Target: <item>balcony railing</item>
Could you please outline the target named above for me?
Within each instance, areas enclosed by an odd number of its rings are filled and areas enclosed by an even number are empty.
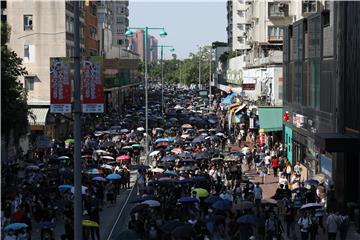
[[[269,35],[268,37],[268,41],[271,42],[279,42],[283,41],[283,36],[281,35]]]

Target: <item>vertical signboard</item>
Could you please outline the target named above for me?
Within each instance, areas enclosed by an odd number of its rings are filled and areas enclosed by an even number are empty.
[[[104,91],[102,71],[103,57],[90,57],[83,60],[81,77],[82,83],[82,113],[100,113],[104,112]]]
[[[50,107],[50,112],[55,113],[71,113],[71,83],[69,78],[70,58],[50,58],[50,100],[51,98]]]

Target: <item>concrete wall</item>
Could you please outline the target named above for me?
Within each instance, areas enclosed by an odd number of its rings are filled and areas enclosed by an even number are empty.
[[[8,23],[11,28],[11,32],[9,46],[12,49],[22,58],[24,57],[24,44],[33,45],[34,58],[29,61],[24,61],[24,65],[30,75],[36,75],[36,79],[34,85],[34,91],[30,91],[28,95],[28,101],[30,104],[36,102],[38,103],[49,104],[50,100],[50,78],[49,74],[50,62],[50,57],[66,57],[65,10],[65,1],[22,1],[7,1]],[[23,24],[23,15],[33,14],[33,30],[24,31]],[[20,79],[23,83],[25,79]]]

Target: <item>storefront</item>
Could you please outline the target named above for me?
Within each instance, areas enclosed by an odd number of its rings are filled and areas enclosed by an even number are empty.
[[[284,130],[284,141],[286,149],[286,154],[287,158],[291,164],[293,163],[292,152],[293,147],[292,142],[292,129],[289,127],[285,125]]]

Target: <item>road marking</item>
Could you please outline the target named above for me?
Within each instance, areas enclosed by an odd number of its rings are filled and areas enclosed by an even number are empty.
[[[124,210],[126,205],[127,205],[129,200],[136,185],[136,180],[134,184],[135,185],[133,185],[125,202],[123,205],[121,210],[114,224],[113,225],[113,226],[107,238],[107,240],[110,240],[111,237],[120,218]]]

